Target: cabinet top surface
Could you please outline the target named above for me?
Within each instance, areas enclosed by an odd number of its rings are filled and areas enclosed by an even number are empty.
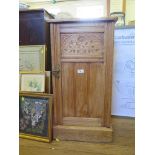
[[[41,8],[42,9],[22,9],[18,11],[20,12],[44,12],[48,13],[45,9]]]
[[[54,18],[54,16],[46,11],[47,10],[40,8],[42,9],[29,9],[19,10],[19,13],[30,13],[43,12]]]
[[[92,22],[116,22],[117,21],[117,17],[106,17],[102,18],[90,19],[79,19],[77,18],[73,19],[75,18],[69,19],[51,19],[47,20],[47,22],[52,23],[77,23]]]

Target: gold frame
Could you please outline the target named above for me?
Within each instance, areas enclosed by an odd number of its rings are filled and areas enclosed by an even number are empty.
[[[39,141],[46,142],[51,142],[52,138],[53,138],[52,135],[52,107],[53,95],[51,94],[39,93],[35,94],[29,93],[25,93],[21,92],[20,94],[19,92],[19,97],[25,96],[27,97],[42,98],[40,97],[44,98],[48,98],[48,105],[49,109],[48,114],[48,136],[46,137],[33,135],[25,133],[19,132],[19,138],[23,138],[28,139]]]
[[[19,46],[19,72],[22,73],[40,73],[45,72],[46,62],[46,45],[27,45],[23,46]],[[36,61],[39,62],[40,62],[40,69],[38,70],[20,70],[20,55],[22,54],[26,54],[26,53],[30,55],[33,51],[34,54],[37,54],[38,52],[40,59]]]
[[[51,71],[45,71],[45,92],[51,94],[52,93],[51,86],[52,80]]]
[[[45,93],[46,85],[46,77],[45,73],[24,73],[20,74],[20,91],[23,92],[27,92],[40,93]],[[43,91],[32,91],[22,90],[22,85],[23,85],[22,81],[23,79],[23,75],[35,75],[33,76],[42,75],[44,76],[44,81],[43,86],[44,84]]]

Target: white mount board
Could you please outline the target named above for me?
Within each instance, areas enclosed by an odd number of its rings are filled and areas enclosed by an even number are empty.
[[[113,84],[113,89],[112,108],[112,115],[125,116],[134,117],[135,115],[135,29],[133,28],[129,28],[127,29],[115,29],[114,46],[114,65]]]

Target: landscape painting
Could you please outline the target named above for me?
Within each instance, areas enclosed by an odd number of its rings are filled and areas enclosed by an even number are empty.
[[[43,45],[27,45],[25,46],[20,46],[19,49],[19,69],[20,73],[29,73],[40,72],[44,72],[45,70],[45,46]]]
[[[21,89],[19,90],[23,91],[36,92],[45,92],[45,75],[44,73],[42,74],[21,74]]]

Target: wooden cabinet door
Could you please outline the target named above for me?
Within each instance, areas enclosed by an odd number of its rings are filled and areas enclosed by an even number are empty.
[[[106,46],[105,42],[106,38],[106,24],[102,23],[95,24],[93,23],[75,23],[70,24],[51,24],[52,56],[53,83],[54,103],[54,121],[55,125],[95,126],[107,126],[105,119],[105,115],[109,114],[109,110],[106,114],[107,103],[105,99],[105,95],[107,85],[106,82],[107,80],[105,76],[108,72],[107,72],[105,67],[106,57]]]

